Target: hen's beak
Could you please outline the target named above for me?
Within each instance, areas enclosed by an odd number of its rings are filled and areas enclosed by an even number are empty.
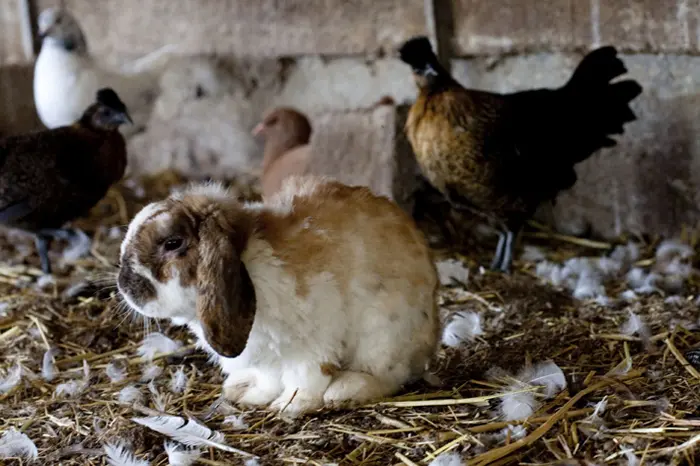
[[[251,134],[255,137],[256,137],[261,134],[265,127],[265,125],[261,122],[255,126],[251,132]]]
[[[117,114],[116,121],[121,124],[133,124],[133,121],[127,111]]]

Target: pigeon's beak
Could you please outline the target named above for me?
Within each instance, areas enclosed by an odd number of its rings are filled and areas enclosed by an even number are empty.
[[[39,31],[38,36],[39,40],[42,41],[48,36],[51,35],[55,27],[56,26],[52,25],[42,31]]]
[[[255,137],[259,136],[261,134],[265,127],[264,123],[261,122],[255,126],[251,132],[252,136]]]

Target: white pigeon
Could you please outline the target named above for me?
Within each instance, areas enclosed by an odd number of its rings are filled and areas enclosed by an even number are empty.
[[[148,120],[159,90],[160,77],[172,56],[175,47],[171,45],[163,47],[120,69],[110,69],[97,61],[89,52],[84,34],[77,20],[64,8],[47,8],[38,17],[38,31],[43,43],[35,64],[34,85],[34,99],[38,115],[45,126],[51,128],[70,125],[79,119],[85,109],[91,104],[98,89],[109,87],[115,90],[129,109],[134,123],[120,128],[125,136],[141,131]]]

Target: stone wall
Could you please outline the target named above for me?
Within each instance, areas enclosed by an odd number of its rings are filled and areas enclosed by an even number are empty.
[[[411,35],[427,33],[438,42],[443,56],[450,58],[455,77],[466,86],[503,92],[562,84],[585,52],[596,45],[616,44],[632,75],[646,90],[632,105],[640,120],[629,125],[618,147],[601,152],[578,167],[579,183],[559,200],[554,212],[559,230],[579,234],[590,228],[600,236],[614,236],[624,231],[673,234],[684,224],[697,224],[700,181],[699,109],[700,77],[700,5],[697,1],[603,0],[316,0],[307,1],[172,0],[65,0],[84,28],[92,53],[113,67],[167,44],[177,45],[180,56],[161,79],[161,90],[147,130],[130,140],[130,172],[139,173],[174,167],[196,176],[227,175],[257,167],[262,147],[248,133],[264,112],[275,105],[292,105],[309,114],[314,125],[316,156],[328,161],[323,171],[348,171],[333,162],[347,152],[356,160],[353,171],[365,166],[366,174],[354,174],[380,191],[393,192],[411,177],[387,175],[372,178],[370,174],[382,159],[401,169],[411,157],[401,136],[402,112],[387,117],[382,109],[369,110],[379,98],[388,94],[398,103],[409,104],[416,95],[409,69],[395,58],[394,48]],[[0,133],[8,134],[38,127],[31,94],[31,41],[26,36],[38,11],[59,1],[45,0],[0,0]]]

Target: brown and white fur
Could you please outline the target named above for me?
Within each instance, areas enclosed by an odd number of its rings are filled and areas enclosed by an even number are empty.
[[[144,316],[169,319],[177,325],[187,325],[228,376],[224,384],[224,394],[227,399],[249,405],[266,405],[292,416],[327,406],[363,402],[392,394],[404,384],[422,376],[437,346],[439,327],[435,297],[438,282],[428,245],[410,217],[388,199],[374,195],[365,187],[350,187],[321,177],[289,177],[279,192],[264,203],[240,204],[217,184],[200,185],[145,207],[132,221],[121,248],[121,268],[118,279],[119,290],[129,305]]]

